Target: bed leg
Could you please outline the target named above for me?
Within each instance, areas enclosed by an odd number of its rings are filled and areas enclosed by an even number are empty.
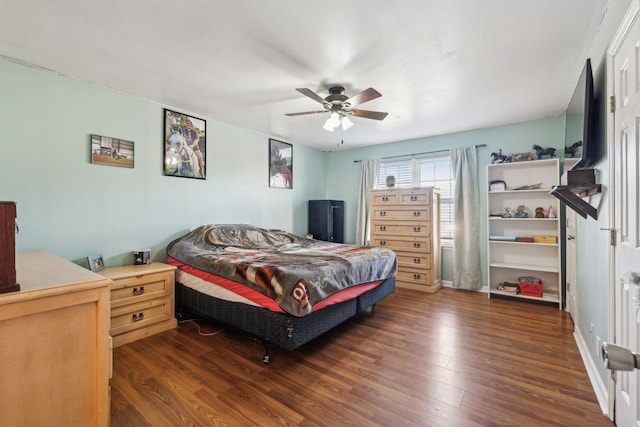
[[[270,363],[269,344],[267,340],[262,340],[262,342],[264,349],[265,352],[263,356],[263,363],[267,364]]]

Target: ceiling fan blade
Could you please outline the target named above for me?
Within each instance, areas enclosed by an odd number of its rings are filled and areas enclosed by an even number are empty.
[[[325,99],[321,97],[311,90],[307,88],[296,88],[296,91],[306,96],[323,105],[327,103]]]
[[[327,110],[322,110],[318,111],[312,111],[293,113],[287,113],[284,115],[291,116],[297,116],[302,115],[317,114],[326,113],[329,111]]]
[[[349,111],[353,116],[371,119],[379,120],[383,120],[388,114],[387,112],[383,112],[371,111],[367,110],[355,109],[356,110],[351,110]]]
[[[372,100],[382,96],[379,92],[372,88],[368,88],[361,92],[348,99],[346,102],[350,104],[351,106],[355,106]]]

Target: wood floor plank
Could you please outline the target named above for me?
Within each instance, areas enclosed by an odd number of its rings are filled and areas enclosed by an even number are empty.
[[[247,425],[324,426],[328,425],[381,426],[614,426],[601,412],[573,337],[573,324],[568,314],[554,307],[506,299],[488,299],[485,294],[444,288],[432,295],[401,288],[377,305],[373,311],[363,313],[293,352],[273,347],[270,364],[262,364],[262,344],[237,331],[214,322],[198,321],[201,331],[214,335],[202,336],[195,324],[181,323],[178,328],[115,348],[111,384],[111,426],[242,426]]]

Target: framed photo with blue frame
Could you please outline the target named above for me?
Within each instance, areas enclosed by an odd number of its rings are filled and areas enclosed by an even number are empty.
[[[276,139],[269,139],[269,187],[276,188],[293,189],[293,161],[292,144],[275,140]]]
[[[164,108],[164,175],[200,179],[206,179],[206,120],[170,110]]]

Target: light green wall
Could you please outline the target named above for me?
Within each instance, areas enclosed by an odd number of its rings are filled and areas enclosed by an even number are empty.
[[[270,228],[280,228],[300,234],[307,234],[307,199],[323,198],[325,193],[324,153],[294,143],[294,190],[268,188],[268,136],[225,124],[194,112],[182,111],[207,120],[207,180],[163,176],[163,105],[4,60],[0,60],[0,117],[2,121],[0,186],[0,200],[17,202],[19,233],[15,241],[18,250],[43,249],[82,264],[86,255],[102,253],[107,265],[131,264],[131,250],[151,247],[153,260],[164,260],[166,243],[193,227],[206,223],[249,223]],[[91,133],[135,141],[135,165],[133,169],[90,164],[89,137]]]
[[[600,229],[610,227],[609,216],[609,196],[608,192],[609,176],[608,159],[606,154],[596,168],[596,176],[599,183],[603,184],[603,193],[599,196],[593,197],[592,204],[598,206],[598,220],[580,218],[577,227],[577,258],[578,322],[576,326],[581,336],[585,339],[602,381],[606,386],[608,379],[608,372],[599,361],[599,349],[589,341],[591,324],[594,324],[594,336],[610,341],[615,338],[609,335],[609,271],[608,267],[609,249],[609,233]],[[607,59],[607,50],[632,0],[610,0],[607,5],[607,12],[599,27],[599,31],[589,51],[594,75],[594,83],[599,109],[601,128],[599,134],[602,141],[607,141],[606,122],[608,112],[606,63]]]
[[[345,200],[346,222],[346,242],[355,242],[355,221],[357,206],[357,195],[361,164],[353,160],[381,158],[402,155],[444,150],[454,147],[487,145],[477,149],[478,159],[478,178],[480,193],[480,242],[486,241],[486,213],[486,196],[483,190],[487,187],[486,174],[486,165],[491,163],[490,154],[501,149],[503,154],[531,152],[534,144],[546,147],[553,147],[557,149],[556,155],[563,156],[565,123],[564,116],[534,121],[432,137],[379,145],[356,149],[328,153],[326,178],[327,182],[327,198]],[[443,280],[450,280],[452,256],[448,253],[442,257]],[[481,243],[481,261],[483,268],[483,281],[487,283],[486,260],[486,245]],[[436,155],[449,154],[445,152]]]

